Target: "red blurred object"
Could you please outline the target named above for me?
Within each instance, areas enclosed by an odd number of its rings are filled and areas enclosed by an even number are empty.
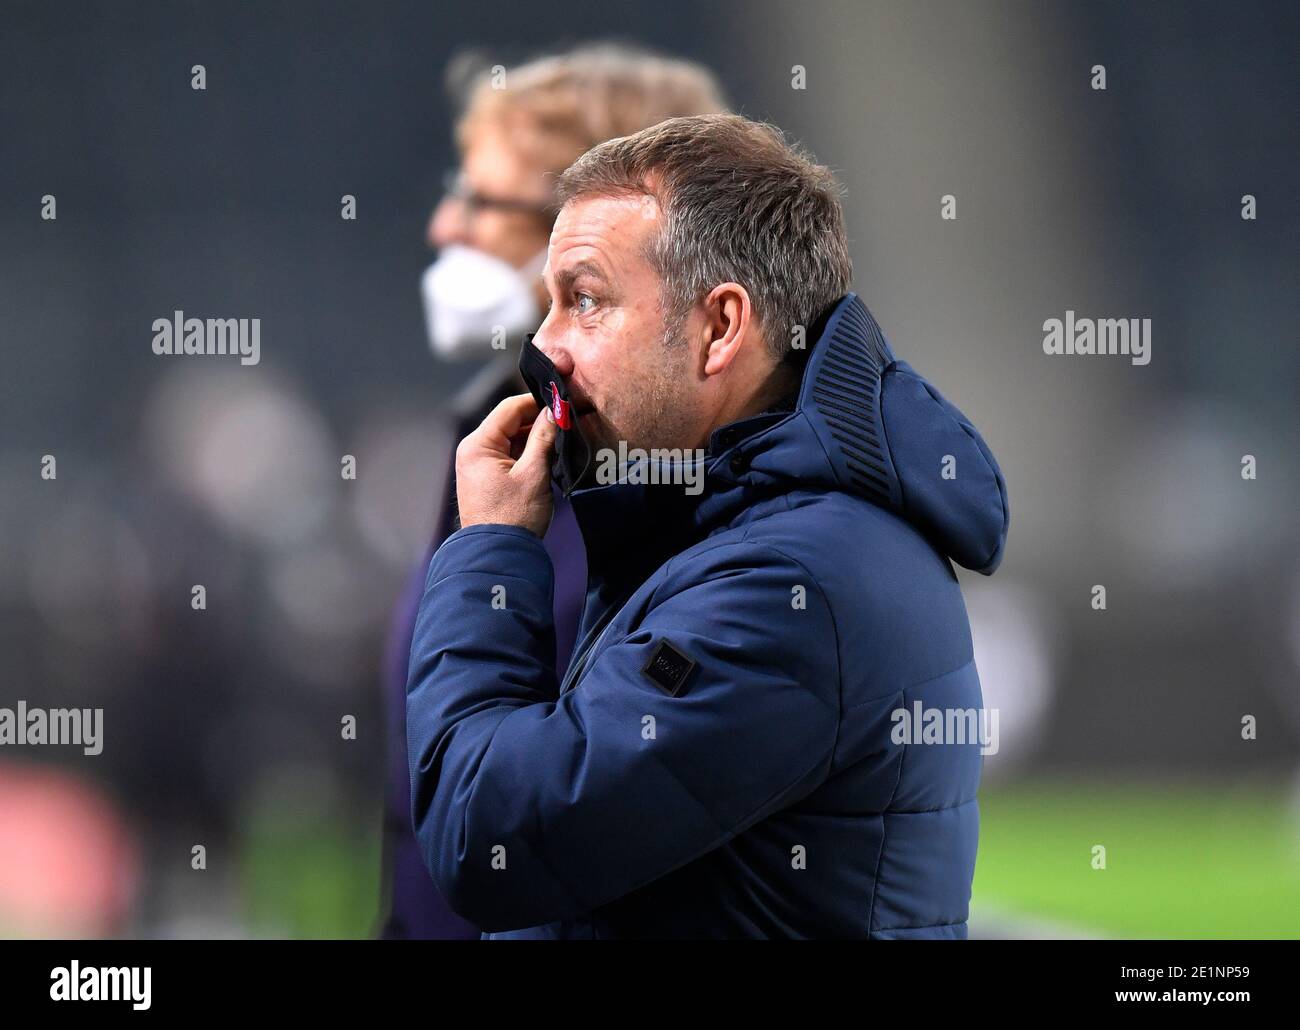
[[[139,878],[139,851],[133,835],[110,800],[98,789],[66,771],[10,762],[0,763],[0,935],[8,937],[100,937],[121,935],[129,918]]]

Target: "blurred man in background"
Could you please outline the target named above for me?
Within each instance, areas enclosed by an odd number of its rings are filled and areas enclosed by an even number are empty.
[[[499,400],[524,388],[516,372],[519,338],[541,322],[548,302],[540,274],[554,217],[553,180],[579,156],[606,139],[628,135],[672,117],[722,112],[725,103],[713,75],[698,65],[616,45],[595,43],[508,69],[490,68],[473,77],[455,134],[461,161],[428,225],[428,241],[439,253],[421,281],[431,351],[440,359],[482,361],[483,367],[451,402],[453,439],[458,441],[476,427]],[[438,894],[421,859],[411,825],[410,790],[405,728],[406,677],[414,619],[429,555],[412,576],[398,609],[387,650],[384,687],[388,733],[388,768],[384,843],[385,937],[479,938],[479,929],[453,913]],[[562,675],[572,649],[586,589],[586,569],[581,537],[567,500],[556,493],[554,519],[544,541],[555,568],[554,612],[557,666]],[[451,451],[443,457],[447,472],[430,552],[457,527]]]

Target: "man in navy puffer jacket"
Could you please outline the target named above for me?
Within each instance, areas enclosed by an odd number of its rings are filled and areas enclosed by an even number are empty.
[[[895,355],[855,294],[835,179],[770,127],[729,115],[672,120],[595,148],[564,172],[544,277],[552,304],[534,342],[551,365],[538,394],[506,399],[457,450],[460,526],[433,555],[413,639],[406,711],[414,826],[429,872],[452,907],[496,938],[759,937],[964,938],[978,836],[977,796],[986,726],[965,607],[950,561],[989,574],[1001,560],[1007,525],[1006,488],[994,458],[967,419]],[[553,673],[552,564],[541,540],[550,519],[552,453],[585,540],[590,583],[575,655],[562,684]]]

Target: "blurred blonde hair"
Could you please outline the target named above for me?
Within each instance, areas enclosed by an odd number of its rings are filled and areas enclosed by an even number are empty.
[[[699,64],[616,43],[588,43],[560,53],[539,57],[495,75],[478,55],[467,55],[452,63],[448,80],[465,99],[456,128],[457,143],[463,153],[471,136],[482,126],[493,122],[504,127],[521,152],[552,179],[586,151],[611,138],[625,136],[673,117],[724,112],[727,106],[714,75]]]

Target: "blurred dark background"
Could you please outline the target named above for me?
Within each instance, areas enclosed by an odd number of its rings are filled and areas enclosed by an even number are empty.
[[[989,791],[979,873],[991,903],[1088,925],[1096,899],[1071,909],[1012,895],[1026,878],[1059,884],[1050,868],[986,873],[985,853],[1012,859],[1042,813],[1076,797],[1090,813],[1157,783],[1189,800],[1187,830],[1230,785],[1263,814],[1242,851],[1277,853],[1272,872],[1241,865],[1238,880],[1294,869],[1297,747],[1300,737],[1300,555],[1298,525],[1297,67],[1300,9],[1291,4],[611,3],[4,3],[0,22],[0,705],[104,707],[104,753],[9,747],[0,757],[0,842],[24,856],[0,903],[0,933],[337,936],[370,933],[377,902],[382,730],[377,680],[385,625],[403,579],[427,542],[444,441],[435,413],[469,370],[435,363],[425,342],[418,277],[431,259],[423,229],[454,156],[444,72],[452,55],[472,47],[501,65],[593,37],[634,42],[705,63],[717,73],[735,110],[775,122],[835,169],[843,183],[858,286],[896,348],[980,425],[1009,479],[1012,519],[1007,561],[994,580],[964,577],[987,701],[1001,710],[1002,749],[985,764]],[[153,355],[151,323],[173,314],[261,318],[261,363]],[[1070,309],[1082,316],[1152,319],[1152,360],[1044,356],[1042,322]],[[1022,794],[999,847],[996,798],[1055,784],[1055,795]],[[1104,932],[1132,930],[1100,909],[1092,922]],[[80,832],[78,858],[45,863]],[[1241,739],[1242,715],[1258,717],[1258,740]],[[1144,932],[1179,931],[1155,910]],[[956,196],[957,220],[939,218],[942,195]],[[1091,609],[1094,584],[1107,586],[1107,611]],[[342,195],[356,196],[356,221],[340,218]],[[1241,219],[1242,195],[1257,198],[1258,219]],[[192,585],[206,586],[207,610],[191,608]],[[358,739],[343,740],[339,720],[355,715]],[[1300,880],[1287,896],[1300,934]],[[1244,454],[1257,457],[1258,479],[1242,480]],[[40,218],[43,195],[56,197],[57,220]],[[45,454],[57,457],[57,480],[40,478]],[[192,65],[205,65],[206,90],[191,89]],[[192,869],[193,845],[207,847],[207,870]],[[347,454],[356,456],[356,482],[338,474]],[[1090,88],[1095,64],[1106,66],[1107,89]]]

